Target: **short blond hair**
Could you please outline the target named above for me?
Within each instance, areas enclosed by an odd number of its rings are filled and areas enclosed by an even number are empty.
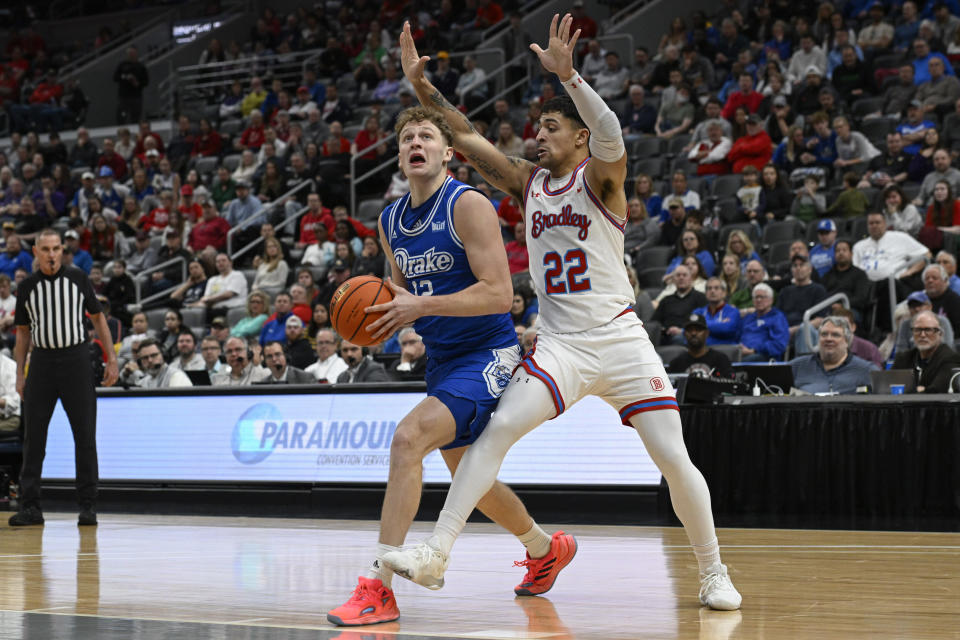
[[[440,112],[436,110],[421,106],[415,106],[404,110],[399,115],[395,125],[395,132],[399,138],[403,128],[412,122],[429,122],[435,125],[446,140],[448,146],[453,146],[453,131]]]

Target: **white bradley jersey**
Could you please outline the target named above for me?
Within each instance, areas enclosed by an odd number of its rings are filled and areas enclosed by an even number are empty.
[[[553,182],[548,171],[539,167],[534,170],[525,187],[524,206],[530,275],[533,279],[539,302],[539,324],[548,330],[557,333],[579,332],[606,324],[634,304],[634,296],[624,265],[624,222],[606,210],[598,196],[587,185],[584,170],[591,158],[587,158],[569,175]]]

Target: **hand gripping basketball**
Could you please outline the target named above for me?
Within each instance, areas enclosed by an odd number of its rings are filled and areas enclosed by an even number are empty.
[[[332,325],[339,335],[347,341],[360,346],[372,346],[386,339],[387,335],[374,337],[365,329],[371,322],[379,319],[379,314],[369,312],[370,305],[388,302],[394,297],[391,290],[382,279],[372,276],[357,276],[346,281],[340,286],[331,298],[329,313]]]
[[[387,278],[384,282],[393,294],[393,300],[368,307],[364,310],[371,314],[383,313],[375,322],[366,327],[372,338],[378,342],[385,340],[396,331],[412,322],[423,315],[422,297],[413,295],[405,289],[396,285],[391,279]]]

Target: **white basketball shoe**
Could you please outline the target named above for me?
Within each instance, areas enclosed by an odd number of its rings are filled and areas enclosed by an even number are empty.
[[[700,603],[716,610],[735,610],[740,608],[742,597],[732,583],[728,575],[726,566],[721,563],[710,568],[708,572],[700,575],[700,584],[699,599]]]
[[[413,547],[386,553],[382,558],[383,563],[395,573],[428,589],[437,590],[444,586],[444,574],[447,568],[449,558],[431,545],[428,540]]]

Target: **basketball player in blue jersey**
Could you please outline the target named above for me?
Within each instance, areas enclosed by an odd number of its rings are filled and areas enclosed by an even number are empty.
[[[600,396],[617,411],[623,424],[636,430],[669,484],[673,506],[690,539],[701,572],[700,602],[714,609],[737,610],[742,602],[721,561],[706,482],[692,463],[685,448],[677,403],[665,370],[638,317],[631,311],[632,293],[623,264],[626,203],[624,188],[627,160],[618,118],[573,68],[572,55],[580,30],[570,36],[571,15],[552,17],[547,51],[532,43],[531,47],[547,70],[558,75],[568,95],[544,103],[537,136],[538,164],[504,156],[473,129],[468,119],[444,99],[422,73],[428,58],[418,55],[407,24],[400,37],[402,65],[422,104],[438,107],[455,134],[453,145],[486,179],[523,205],[531,272],[540,304],[537,342],[511,380],[488,427],[463,456],[432,537],[414,548],[385,554],[384,561],[399,574],[420,584],[433,585],[441,582],[455,540],[481,496],[492,486],[502,461],[513,442],[588,394]]]
[[[426,374],[427,396],[399,423],[391,445],[389,477],[381,515],[379,542],[371,565],[347,603],[328,612],[328,620],[337,625],[362,625],[396,620],[400,615],[391,587],[393,573],[382,564],[383,555],[401,546],[420,504],[423,458],[438,447],[452,474],[465,450],[481,433],[521,357],[509,311],[512,300],[512,285],[497,216],[489,200],[478,191],[447,176],[447,165],[453,155],[451,130],[438,112],[417,106],[401,113],[397,123],[400,168],[409,179],[410,193],[384,209],[379,220],[380,237],[391,266],[393,301],[367,309],[386,312],[370,329],[383,338],[411,322],[424,342],[428,358]],[[525,579],[516,589],[546,591],[576,552],[576,540],[560,531],[548,536],[530,517],[516,495],[505,485],[496,483],[478,505],[485,515],[516,535],[525,546],[529,557],[550,559],[552,570],[534,580]],[[429,586],[439,589],[443,580]]]

